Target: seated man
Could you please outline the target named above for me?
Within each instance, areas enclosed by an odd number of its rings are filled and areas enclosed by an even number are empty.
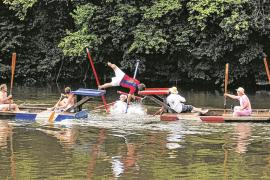
[[[20,111],[17,104],[13,103],[12,96],[12,95],[7,96],[7,86],[6,84],[2,84],[1,86],[0,84],[0,110],[3,111],[13,110],[17,112]]]
[[[171,108],[176,112],[178,113],[187,112],[191,112],[193,111],[198,112],[202,114],[205,114],[209,111],[207,110],[202,110],[201,108],[197,108],[191,105],[188,105],[182,104],[187,101],[186,100],[185,98],[178,94],[178,91],[176,87],[173,87],[169,89],[170,93],[166,100],[170,107]]]
[[[53,108],[52,108],[47,109],[52,111],[55,110],[61,111],[65,111],[67,110],[75,104],[75,97],[73,93],[71,93],[71,89],[70,87],[66,87],[64,91],[65,91],[65,94],[61,94],[61,96],[59,100],[54,106]],[[63,98],[65,99],[62,99]]]
[[[116,77],[112,77],[112,81],[110,83],[106,83],[98,87],[100,89],[104,89],[115,86],[120,86],[126,88],[127,88],[130,90],[128,95],[127,102],[128,105],[131,100],[131,99],[135,92],[144,88],[145,88],[145,85],[141,83],[136,79],[132,78],[127,75],[119,68],[116,65],[109,62],[108,61],[108,66],[112,68],[114,70],[115,76]]]
[[[233,99],[239,100],[240,104],[240,106],[236,106],[234,107],[234,111],[233,115],[236,116],[250,116],[252,111],[251,104],[248,97],[246,96],[243,88],[242,87],[238,87],[240,88],[236,89],[237,93],[237,96],[230,94],[225,93],[224,96],[227,96]]]

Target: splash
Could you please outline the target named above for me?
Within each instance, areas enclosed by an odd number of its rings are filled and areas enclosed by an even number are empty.
[[[146,113],[146,109],[144,108],[142,104],[136,103],[130,104],[127,110],[127,105],[126,103],[121,101],[117,101],[114,105],[110,110],[110,113],[113,115],[127,114],[130,115],[144,115],[148,114]]]

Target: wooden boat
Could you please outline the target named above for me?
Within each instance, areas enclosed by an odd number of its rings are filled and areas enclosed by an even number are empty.
[[[189,120],[193,120],[203,122],[270,122],[270,110],[268,109],[253,109],[253,112],[251,116],[233,117],[232,112],[231,110],[217,109],[212,109],[205,115],[201,115],[197,113],[165,113],[161,115],[160,116],[160,120],[163,121]],[[166,101],[166,97],[169,93],[169,88],[146,88],[145,90],[141,91],[138,92],[139,95],[149,98],[151,100],[162,107],[165,111],[170,112],[175,112],[167,105]]]
[[[215,123],[234,122],[254,122],[258,123],[265,122],[270,122],[270,109],[257,109],[253,110],[253,112],[251,116],[245,116],[235,117],[233,116],[231,111],[226,111],[225,114],[223,109],[212,109],[205,115],[201,115],[197,113],[178,113],[180,114],[174,113],[165,113],[161,115],[160,116],[160,120],[162,121],[166,121],[187,120],[191,120],[209,123]]]
[[[0,111],[0,118],[3,119],[28,120],[29,121],[45,120],[49,120],[49,118],[53,121],[57,122],[69,119],[78,119],[87,118],[88,116],[88,111],[86,110],[82,110],[82,105],[88,101],[93,97],[101,96],[105,94],[107,92],[103,90],[89,89],[79,88],[81,89],[75,90],[77,91],[72,91],[73,94],[77,96],[77,101],[74,106],[70,108],[65,112],[59,112],[47,111],[46,108],[38,107],[21,107],[21,109],[25,111],[20,112],[2,111]]]

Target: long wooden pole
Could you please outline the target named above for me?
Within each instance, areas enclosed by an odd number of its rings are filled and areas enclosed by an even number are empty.
[[[269,83],[270,85],[270,73],[268,64],[267,59],[267,57],[264,57],[264,63],[267,75]]]
[[[86,49],[88,57],[89,60],[94,74],[96,81],[97,86],[100,86],[99,78],[98,77],[95,69],[94,64],[89,51],[87,47]],[[108,106],[107,105],[106,100],[104,95],[100,96],[102,97],[102,100],[106,110],[106,112],[109,112]]]
[[[229,71],[229,64],[227,63],[225,67],[225,73],[224,88],[224,94],[228,93],[227,92],[228,81]],[[226,96],[224,96],[224,112],[225,114],[226,106]]]
[[[15,72],[16,60],[16,53],[13,53],[12,56],[11,71],[11,76],[10,91],[10,95],[12,95],[13,88],[14,76]],[[10,99],[9,106],[9,110],[11,110],[11,101]]]

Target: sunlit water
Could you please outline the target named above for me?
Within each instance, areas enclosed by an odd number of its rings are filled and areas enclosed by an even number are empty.
[[[270,124],[264,123],[253,124],[247,123],[203,123],[190,120],[186,121],[160,122],[159,117],[136,114],[108,115],[104,113],[94,113],[90,113],[89,119],[79,120],[69,120],[53,124],[42,124],[35,122],[4,120],[0,120],[0,179],[270,179],[270,138],[269,134]],[[210,92],[183,92],[188,101],[199,106],[223,107],[223,96]],[[39,93],[35,94],[25,90],[23,95],[18,96],[19,102],[26,98],[28,103],[53,103],[59,92],[35,89]],[[253,104],[259,108],[269,108],[269,101],[270,95],[254,94],[250,96],[252,100],[264,104],[264,106]],[[100,102],[93,102],[90,106],[100,104]]]

